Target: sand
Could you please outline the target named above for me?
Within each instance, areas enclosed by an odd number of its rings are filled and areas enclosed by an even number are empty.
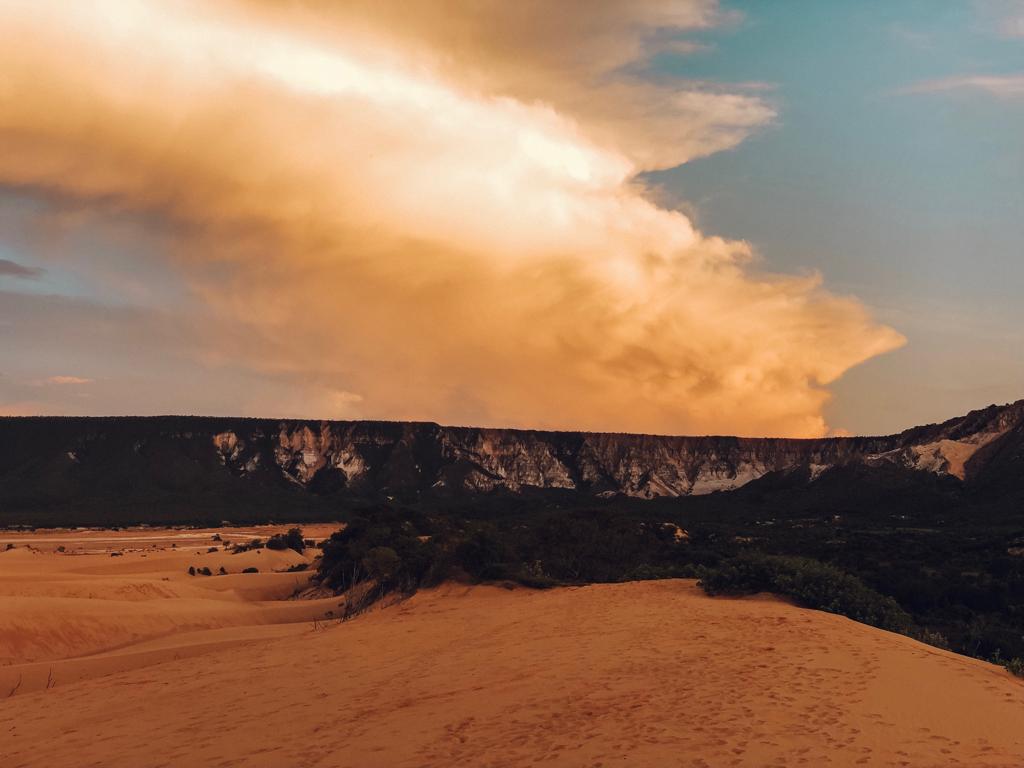
[[[286,572],[288,568],[311,562],[316,549],[301,555],[293,551],[255,550],[232,555],[213,536],[240,541],[267,537],[283,527],[178,531],[159,529],[110,532],[88,531],[53,531],[25,533],[0,532],[0,551],[11,541],[17,548],[0,552],[0,698],[9,690],[8,681],[27,671],[20,692],[33,690],[37,677],[35,665],[53,664],[55,670],[66,669],[62,679],[88,673],[89,664],[80,659],[102,653],[152,652],[152,640],[173,635],[172,645],[194,646],[204,638],[224,638],[201,633],[226,627],[263,626],[304,623],[338,610],[340,599],[294,601],[287,598],[309,587],[310,572]],[[338,526],[321,526],[305,532],[312,538],[323,538]],[[188,567],[209,568],[216,576],[190,576]],[[270,635],[280,635],[280,628],[265,630]],[[252,566],[260,573],[241,573]]]
[[[183,554],[104,556],[0,554],[0,646],[19,663],[0,666],[0,765],[7,766],[549,766],[998,766],[1024,766],[1024,683],[995,666],[925,646],[915,641],[767,597],[737,600],[705,597],[692,581],[644,582],[542,591],[447,585],[345,622],[312,623],[312,616],[338,600],[280,601],[280,586],[268,581],[265,594],[239,592],[240,577],[182,577]],[[38,600],[90,604],[94,612],[45,603],[60,614],[55,621],[30,606]],[[35,682],[6,699],[13,671],[32,668]],[[139,570],[155,561],[173,570]],[[93,655],[69,656],[80,645]],[[108,648],[96,652],[108,630]]]

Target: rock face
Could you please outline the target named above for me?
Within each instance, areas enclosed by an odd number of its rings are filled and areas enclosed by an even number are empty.
[[[1024,458],[1024,400],[1010,405],[989,407],[941,424],[915,428],[893,436],[806,440],[722,437],[687,437],[446,427],[431,423],[304,421],[194,417],[0,418],[0,512],[81,502],[90,495],[106,503],[129,497],[136,506],[152,492],[185,510],[207,498],[211,507],[248,493],[244,504],[254,504],[269,493],[300,494],[307,498],[472,495],[501,491],[519,494],[540,490],[574,492],[588,496],[680,497],[732,490],[772,473],[811,482],[837,467],[890,467],[958,478],[967,486],[981,481],[998,488],[1020,486]]]
[[[772,472],[789,472],[806,467],[812,480],[832,467],[860,462],[869,465],[888,464],[967,480],[983,466],[986,449],[996,445],[1024,421],[1024,401],[1003,407],[994,406],[939,425],[920,427],[889,437],[801,440],[721,437],[680,437],[595,433],[550,432],[446,427],[427,423],[328,422],[251,422],[214,434],[211,441],[225,467],[242,476],[271,464],[289,481],[303,487],[345,488],[354,492],[446,491],[464,493],[484,493],[500,489],[518,493],[528,488],[573,490],[595,495],[621,494],[642,498],[687,496],[732,490]]]

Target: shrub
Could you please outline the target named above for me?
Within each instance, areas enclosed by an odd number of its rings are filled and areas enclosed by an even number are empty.
[[[212,547],[208,548],[207,553],[213,553],[218,551],[218,548],[214,546],[215,547]]]
[[[373,547],[362,559],[362,565],[369,577],[379,582],[387,582],[397,573],[401,565],[401,559],[393,548],[387,547]]]
[[[274,534],[268,541],[266,545],[268,549],[279,551],[290,549],[300,553],[304,552],[305,544],[300,528],[292,528],[285,534]]]
[[[384,507],[367,510],[367,516],[354,517],[345,529],[334,533],[324,545],[318,580],[326,586],[343,592],[367,580],[376,580],[379,586],[375,594],[385,594],[396,589],[410,594],[425,583],[434,583],[442,569],[442,551],[423,528],[424,521],[416,519],[414,512],[399,512]]]
[[[1005,665],[1006,669],[1012,674],[1018,677],[1024,677],[1024,658],[1016,657],[1006,662]]]
[[[203,567],[195,572],[204,576],[212,576],[212,573],[209,567]]]
[[[512,577],[512,571],[517,570],[510,567],[510,562],[513,558],[507,547],[502,543],[494,532],[489,530],[479,530],[455,547],[455,562],[475,579],[496,580]]]
[[[224,566],[219,567],[219,574],[222,575],[227,575],[227,572]]]
[[[509,550],[513,561],[528,565],[534,574],[569,583],[613,582],[623,580],[640,567],[657,568],[665,566],[681,555],[673,536],[659,523],[654,523],[606,510],[574,510],[569,512],[555,511],[531,516],[520,526],[509,528],[499,523],[498,534]]]
[[[284,537],[285,541],[288,547],[300,553],[304,551],[306,545],[301,528],[290,528]]]
[[[877,593],[857,578],[832,566],[809,558],[777,556],[752,553],[737,556],[705,571],[700,584],[709,595],[727,594],[736,595],[768,592],[791,597],[803,606],[843,615],[860,622],[892,631],[909,634],[914,626],[911,617],[891,598]]]
[[[513,580],[531,589],[548,589],[559,586],[563,583],[556,580],[542,575],[537,575],[526,570],[517,572],[513,577]]]
[[[196,570],[194,566],[190,566],[188,570],[189,575],[191,576],[195,576],[196,574]]]
[[[926,628],[914,634],[915,639],[932,646],[946,650],[952,650],[947,638],[941,633]]]
[[[248,567],[244,569],[243,568],[242,573],[259,573],[259,569],[255,567]]]

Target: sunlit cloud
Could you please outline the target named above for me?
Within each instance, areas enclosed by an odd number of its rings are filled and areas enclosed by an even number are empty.
[[[1024,74],[1018,75],[980,75],[960,76],[927,81],[916,84],[905,91],[912,93],[934,93],[965,90],[972,91],[979,91],[1003,99],[1017,99],[1024,98]]]
[[[298,11],[269,3],[106,0],[80,3],[0,1],[0,32],[20,44],[0,48],[0,183],[91,214],[96,223],[115,216],[152,224],[190,290],[209,314],[192,352],[212,369],[244,369],[281,385],[263,394],[236,393],[240,409],[281,414],[280,400],[307,415],[415,419],[512,426],[813,436],[828,432],[822,413],[830,384],[852,366],[901,345],[901,335],[875,323],[859,301],[826,292],[819,277],[764,274],[748,244],[703,235],[684,214],[655,205],[635,181],[637,174],[732,147],[775,116],[757,92],[655,82],[635,72],[644,51],[675,44],[662,36],[723,23],[711,2],[608,4],[486,3],[391,3],[301,4]]]
[[[59,386],[76,385],[82,385],[92,383],[93,379],[83,377],[66,375],[56,375],[47,378],[37,383],[44,385],[55,385]]]

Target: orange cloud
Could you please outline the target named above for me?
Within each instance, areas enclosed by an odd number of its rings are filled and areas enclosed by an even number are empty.
[[[459,423],[666,432],[822,435],[827,387],[853,365],[901,345],[902,336],[873,322],[859,302],[825,292],[819,278],[759,274],[747,244],[703,236],[683,214],[656,206],[633,181],[636,174],[734,145],[774,113],[756,97],[693,86],[678,92],[622,73],[659,30],[699,28],[721,19],[712,2],[595,4],[590,15],[543,3],[454,3],[442,15],[434,4],[303,4],[300,14],[266,3],[106,0],[80,4],[0,2],[0,30],[21,44],[1,50],[0,183],[50,193],[96,210],[158,217],[174,226],[174,250],[190,287],[219,318],[202,353],[210,365],[238,364],[294,383],[311,415],[427,419]]]
[[[305,32],[350,49],[357,40],[373,46],[383,35],[400,50],[404,60],[442,75],[446,80],[474,93],[515,98],[519,102],[551,105],[588,136],[629,156],[637,166],[647,169],[673,167],[694,158],[733,147],[754,129],[774,119],[772,106],[734,87],[731,93],[700,83],[667,82],[639,77],[632,72],[656,54],[692,53],[700,47],[678,35],[732,21],[738,14],[722,12],[715,0],[562,0],[556,4],[543,0],[424,0],[414,3],[355,0],[339,4],[330,0],[304,0],[284,6],[277,0],[239,0],[239,8],[259,10],[275,21],[302,24]]]
[[[41,382],[41,384],[49,384],[61,386],[66,385],[82,385],[92,383],[93,379],[75,376],[61,375],[57,375],[49,377]]]

